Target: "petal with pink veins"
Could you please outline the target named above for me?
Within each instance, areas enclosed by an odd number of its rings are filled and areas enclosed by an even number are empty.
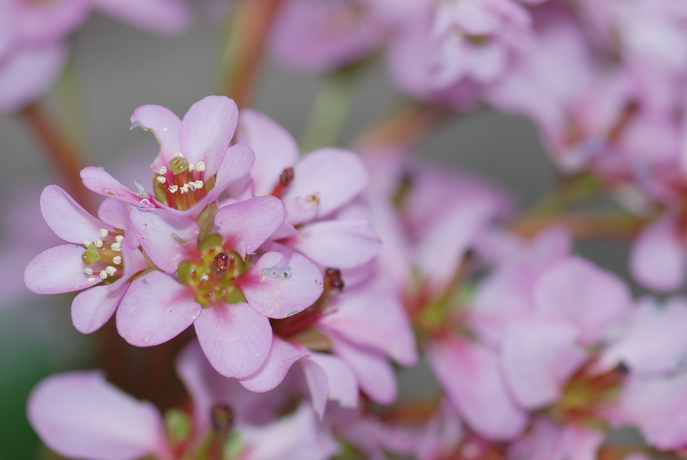
[[[308,354],[302,351],[285,341],[273,335],[272,346],[268,357],[261,367],[254,373],[244,378],[238,380],[245,388],[254,392],[262,393],[271,390],[276,387],[282,382],[288,371],[294,363]]]
[[[279,252],[268,252],[261,257],[249,272],[235,279],[235,285],[241,289],[251,307],[262,315],[271,318],[283,318],[294,315],[310,306],[319,298],[323,291],[323,278],[319,269],[308,259],[297,253],[288,256]]]
[[[205,162],[205,177],[211,177],[217,172],[228,150],[238,122],[238,109],[234,101],[224,96],[209,96],[192,105],[183,118],[180,130],[180,139],[181,151],[190,163]]]
[[[168,341],[180,334],[198,318],[201,312],[201,306],[196,303],[188,287],[180,284],[168,275],[158,271],[153,271],[133,280],[116,313],[116,322],[119,333],[127,342],[135,346],[145,347],[157,345]]]
[[[278,198],[271,196],[262,196],[224,206],[218,210],[215,216],[215,222],[227,245],[239,253],[244,260],[246,255],[254,253],[282,224],[284,219],[284,207]]]
[[[84,186],[94,192],[106,197],[114,197],[133,205],[138,206],[142,198],[130,190],[114,178],[102,168],[96,167],[85,167],[80,173]]]
[[[133,113],[130,119],[131,125],[131,130],[135,127],[140,127],[147,131],[152,131],[156,138],[160,147],[159,153],[150,167],[156,172],[162,167],[169,167],[169,161],[180,151],[179,136],[181,121],[172,111],[164,107],[156,105],[145,105],[137,108]]]
[[[377,234],[368,221],[362,220],[348,220],[344,221],[335,220],[314,223],[303,226],[299,235],[283,241],[315,262],[327,267],[346,268],[352,268],[363,265],[376,256],[380,249],[382,244]]]
[[[332,148],[324,148],[306,154],[294,167],[294,178],[292,182],[287,188],[282,198],[287,199],[292,197],[312,195],[319,193],[320,197],[319,211],[318,216],[323,217],[347,203],[366,188],[369,181],[369,177],[366,167],[356,154],[347,150]]]
[[[268,319],[254,310],[246,303],[236,303],[234,304],[217,304],[205,309],[195,323],[195,327],[199,342],[206,356],[213,367],[221,374],[227,377],[243,378],[249,376],[258,370],[268,357],[272,343],[272,330]]]
[[[109,285],[97,286],[82,292],[74,298],[71,308],[71,315],[74,326],[77,330],[83,334],[89,334],[101,328],[113,315],[122,298],[126,293],[128,285],[120,286]]]
[[[95,241],[98,237],[99,230],[105,226],[102,222],[91,215],[81,206],[64,190],[58,186],[54,185],[50,185],[43,190],[40,200],[41,212],[46,222],[55,233],[58,236],[64,240],[72,243],[81,244],[86,240]]]
[[[82,258],[84,247],[77,245],[68,244],[54,247],[42,252],[27,264],[24,274],[24,280],[28,289],[39,294],[55,294],[83,290],[103,281],[96,275],[93,281],[89,281],[89,276],[84,274],[85,265]]]
[[[168,273],[175,273],[181,261],[194,255],[197,251],[197,238],[200,232],[200,228],[197,223],[190,219],[173,215],[163,210],[141,210],[131,207],[130,212],[130,219],[132,226],[132,230],[147,255],[156,266]]]
[[[27,413],[29,421],[44,442],[53,450],[61,455],[74,458],[88,458],[100,460],[129,460],[151,455],[162,460],[170,460],[172,456],[164,439],[162,419],[157,409],[150,403],[136,400],[107,382],[101,372],[70,372],[49,377],[41,381],[33,390],[29,398]]]
[[[249,109],[243,109],[240,114],[239,125],[236,137],[239,144],[243,144],[251,148],[255,154],[255,165],[251,171],[251,175],[254,181],[256,195],[266,195],[270,194],[279,181],[279,177],[283,170],[294,165],[299,156],[298,146],[289,132],[262,113]]]
[[[512,399],[502,376],[496,353],[480,345],[455,338],[431,347],[428,354],[430,364],[442,386],[468,425],[479,434],[493,440],[511,440],[517,438],[523,431],[527,422],[527,415]]]
[[[576,344],[579,332],[575,325],[565,320],[555,320],[536,317],[515,321],[506,329],[502,343],[500,360],[505,380],[508,384],[516,400],[526,409],[538,409],[558,399],[565,383],[586,359],[587,355],[581,347]]]
[[[679,238],[676,232],[676,221],[671,217],[661,219],[643,229],[632,246],[630,256],[630,268],[633,276],[642,286],[661,291],[668,291],[676,289],[682,286],[686,277],[687,263],[685,254],[686,248]]]
[[[599,340],[612,324],[629,311],[631,302],[629,289],[622,280],[610,272],[601,269],[581,258],[571,257],[553,266],[541,276],[535,288],[535,311],[540,314],[555,317],[569,319],[580,328],[580,341],[582,345],[589,345]]]

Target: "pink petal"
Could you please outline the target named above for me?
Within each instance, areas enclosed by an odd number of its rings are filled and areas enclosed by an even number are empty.
[[[48,2],[22,2],[18,4],[17,13],[18,28],[24,43],[46,43],[59,41],[66,38],[82,25],[91,13],[90,0],[55,0]]]
[[[161,416],[152,404],[136,400],[105,381],[100,372],[72,372],[48,377],[39,383],[30,394],[27,411],[29,420],[43,441],[53,450],[64,456],[76,458],[88,458],[96,460],[131,460],[149,455],[168,460],[172,457],[165,443]]]
[[[579,332],[577,327],[566,321],[537,318],[529,318],[513,322],[506,330],[501,349],[501,363],[505,379],[516,400],[526,409],[538,409],[558,399],[565,383],[586,359],[588,355],[576,343]]]
[[[33,102],[47,93],[59,75],[64,64],[68,58],[69,50],[66,44],[59,42],[51,42],[44,45],[27,47],[23,47],[4,59],[0,68],[0,112],[6,112],[18,110]]]
[[[643,229],[632,246],[630,257],[630,268],[633,277],[644,286],[659,291],[668,291],[676,289],[682,286],[686,277],[687,263],[685,259],[686,248],[676,233],[676,221],[671,218],[663,218]]]
[[[284,218],[284,209],[280,200],[272,196],[262,196],[224,206],[217,211],[215,218],[215,223],[219,229],[219,233],[224,237],[226,246],[230,247],[236,251],[245,259],[246,254],[252,254],[282,225]]]
[[[364,164],[355,153],[345,150],[333,148],[324,148],[312,152],[304,156],[294,167],[294,180],[287,188],[283,198],[287,199],[292,197],[313,195],[319,193],[320,201],[318,217],[323,217],[347,203],[366,188],[369,180],[368,174]]]
[[[191,26],[192,13],[187,3],[179,0],[94,0],[95,5],[105,13],[130,24],[156,32],[168,34],[179,34],[185,32]]]
[[[94,192],[107,197],[115,197],[121,200],[136,206],[141,202],[142,198],[134,193],[115,179],[101,168],[95,167],[87,167],[82,169],[80,174],[85,187]]]
[[[195,323],[195,327],[199,342],[208,360],[219,373],[227,377],[234,377],[239,378],[248,377],[259,369],[268,357],[272,342],[272,330],[268,319],[256,312],[246,303],[217,304],[205,309]]]
[[[269,252],[262,256],[249,272],[236,279],[235,283],[242,291],[251,307],[262,315],[271,318],[284,318],[297,313],[312,305],[323,292],[323,278],[319,269],[310,261],[298,253],[294,253],[290,256],[277,252]]]
[[[192,220],[182,217],[175,216],[161,209],[149,210],[140,210],[130,207],[130,220],[133,227],[132,230],[149,258],[161,269],[169,273],[174,273],[182,260],[189,258],[197,252],[197,238],[200,232],[200,227]]]
[[[261,367],[254,373],[238,380],[246,389],[261,393],[271,390],[276,387],[282,382],[288,371],[294,363],[307,355],[307,354],[285,341],[273,335],[272,346],[268,357]]]
[[[24,272],[24,280],[28,289],[39,294],[54,294],[77,291],[90,287],[103,281],[97,276],[94,281],[88,281],[88,276],[84,274],[85,266],[81,257],[85,249],[81,246],[68,244],[54,247],[42,252],[29,263]]]
[[[104,285],[102,286],[96,286],[82,292],[76,296],[72,303],[71,312],[72,321],[76,329],[83,334],[89,334],[101,328],[113,315],[122,298],[127,292],[128,285],[122,287],[118,285],[114,290],[112,285]]]
[[[94,241],[99,238],[98,234],[100,229],[106,227],[102,222],[91,215],[72,198],[68,193],[58,186],[52,185],[46,187],[41,194],[40,203],[42,215],[55,234],[64,240],[72,243],[81,244],[86,240]]]
[[[559,441],[559,445],[553,458],[556,460],[592,460],[598,458],[598,451],[606,436],[604,432],[589,429],[579,426],[570,424],[564,427]]]
[[[492,351],[480,345],[459,339],[452,339],[442,344],[436,344],[428,352],[429,361],[440,383],[468,425],[479,434],[493,440],[512,440],[519,436],[525,428],[527,421],[527,414],[513,402],[501,374],[497,355]]]
[[[156,105],[145,105],[137,108],[133,113],[130,119],[131,125],[131,129],[138,126],[148,131],[152,131],[156,138],[160,147],[159,153],[150,167],[155,171],[162,167],[169,167],[169,162],[181,148],[179,142],[179,133],[181,125],[181,120],[171,111],[164,107]]]
[[[130,344],[143,347],[158,345],[174,338],[192,324],[199,316],[202,308],[196,303],[187,286],[182,285],[164,273],[157,271],[152,271],[134,280],[119,306],[116,316],[117,329],[122,337]]]
[[[101,204],[98,209],[98,218],[103,222],[108,224],[109,226],[120,229],[125,229],[128,227],[129,213],[129,205],[122,201],[112,198],[106,198]],[[89,239],[94,240],[94,237]]]
[[[243,144],[252,149],[255,154],[255,165],[251,171],[251,175],[254,181],[256,195],[269,195],[276,185],[283,170],[294,165],[299,155],[299,150],[295,141],[288,131],[262,113],[249,109],[243,109],[240,115],[239,126],[236,137],[239,144]]]
[[[629,310],[631,300],[629,290],[622,280],[610,272],[603,270],[580,258],[571,257],[550,268],[540,279],[535,289],[535,310],[541,314],[572,320],[580,329],[580,340],[583,345],[589,345],[600,339],[609,327]]]
[[[296,225],[313,220],[319,211],[319,194],[314,194],[316,195],[303,196],[288,198],[283,201],[286,213],[286,218],[291,225]]]
[[[327,354],[312,352],[310,356],[301,361],[305,375],[315,406],[315,410],[322,419],[327,399],[337,401],[343,407],[352,408],[358,405],[358,386],[356,377],[349,367],[339,357]]]
[[[381,248],[381,242],[375,231],[367,221],[361,220],[352,220],[340,221],[336,220],[314,223],[303,226],[300,234],[296,237],[290,238],[284,242],[302,253],[307,257],[317,263],[327,267],[344,268],[351,268],[363,265],[376,256]]]
[[[234,101],[224,96],[209,96],[193,104],[184,117],[181,124],[180,135],[181,150],[187,160],[194,164],[201,161],[205,162],[206,168],[205,173],[207,178],[213,176],[218,170],[228,149],[238,122],[238,109]]]

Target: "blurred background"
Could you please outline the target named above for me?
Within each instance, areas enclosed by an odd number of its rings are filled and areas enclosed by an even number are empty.
[[[49,97],[48,104],[56,112],[62,101],[83,109],[62,112],[78,143],[84,147],[86,165],[103,166],[130,187],[134,187],[133,178],[145,185],[152,179],[147,166],[158,152],[154,136],[141,129],[129,130],[129,116],[140,104],[162,104],[181,116],[195,102],[219,90],[218,63],[223,41],[222,25],[209,20],[207,12],[198,10],[195,25],[188,34],[180,37],[158,36],[129,27],[102,16],[95,16],[73,38],[73,61],[70,69],[80,87],[80,94],[63,81]],[[24,267],[31,258],[57,241],[40,217],[38,198],[43,187],[59,181],[48,158],[19,115],[0,114],[0,150],[5,166],[0,169],[0,274],[0,403],[0,459],[40,459],[39,443],[25,419],[25,402],[30,389],[42,376],[59,371],[87,367],[95,348],[94,338],[75,332],[68,313],[71,296],[38,296],[25,289],[22,279]],[[533,126],[527,120],[486,111],[454,118],[420,144],[414,155],[488,177],[513,192],[522,210],[549,192],[556,177]],[[255,108],[269,115],[300,139],[321,81],[317,77],[286,72],[268,59],[256,89]],[[403,101],[385,76],[384,62],[378,62],[367,67],[357,89],[340,144],[344,145],[363,129]],[[585,256],[627,278],[626,244],[585,244],[576,249]],[[438,389],[423,363],[401,374],[401,394],[406,396]],[[84,131],[73,130],[83,121]]]

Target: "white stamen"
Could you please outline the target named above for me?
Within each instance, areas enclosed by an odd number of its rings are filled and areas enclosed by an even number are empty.
[[[91,268],[87,268],[83,270],[84,274],[89,276],[93,274],[93,269]]]
[[[163,166],[159,168],[158,172],[161,176],[162,175],[166,174],[167,170],[168,169],[164,166]]]
[[[204,185],[203,181],[202,180],[198,180],[194,182],[197,189],[201,189]]]
[[[111,250],[118,252],[122,251],[121,250],[121,243],[113,243],[111,246]]]
[[[107,229],[103,228],[99,230],[99,234],[100,238],[104,238],[107,237],[108,233],[109,233]]]
[[[176,152],[175,157],[179,157],[183,158],[184,156],[182,152]]]
[[[205,169],[205,163],[201,161],[196,164],[196,170],[200,172],[203,172]]]
[[[195,182],[190,182],[186,184],[185,187],[193,191],[197,190],[196,189],[196,187]]]
[[[170,193],[174,193],[180,188],[176,185],[171,185],[168,189]]]
[[[103,244],[103,241],[100,239],[98,239],[97,241],[96,239],[95,246],[98,248],[102,248]]]
[[[107,266],[105,269],[106,273],[110,276],[114,276],[117,270],[118,269],[113,266]]]
[[[180,193],[184,194],[188,192],[188,187],[185,185],[183,186],[179,189]]]
[[[122,256],[116,256],[114,257],[113,258],[113,263],[117,265],[121,265],[122,263]]]
[[[108,275],[108,273],[104,270],[102,270],[99,275],[102,280],[103,280],[107,279]]]
[[[200,276],[201,281],[207,281],[209,278],[208,274],[204,273]]]
[[[189,163],[188,169],[191,173],[194,169],[194,165],[193,163]]]
[[[161,184],[162,184],[166,183],[166,177],[162,176],[157,176],[157,181]]]
[[[123,235],[117,235],[115,238],[115,242],[120,243],[122,242],[124,238]]]
[[[95,277],[91,276],[88,279],[89,282],[93,282],[97,279]]]
[[[84,240],[83,245],[87,247],[91,245],[93,243],[89,240]]]

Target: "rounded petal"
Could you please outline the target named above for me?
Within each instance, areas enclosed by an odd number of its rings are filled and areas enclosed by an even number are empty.
[[[281,126],[265,115],[250,109],[243,109],[240,114],[239,125],[236,137],[239,144],[243,144],[252,149],[255,154],[255,163],[251,171],[256,195],[269,195],[276,185],[283,170],[294,165],[298,158],[299,154],[298,146],[290,133]]]
[[[235,283],[242,291],[251,307],[264,316],[271,318],[284,318],[295,314],[311,306],[323,292],[323,278],[319,269],[309,260],[297,253],[288,256],[278,252],[269,252],[262,256],[248,273],[236,279]]]
[[[252,254],[282,225],[284,218],[284,207],[278,198],[271,196],[262,196],[224,206],[218,210],[215,216],[215,222],[227,245],[236,251],[245,259],[246,254]]]
[[[192,105],[182,120],[180,132],[180,140],[181,150],[187,160],[194,164],[201,161],[205,162],[206,168],[205,173],[207,177],[213,176],[218,170],[230,145],[238,122],[238,109],[234,101],[224,96],[209,96]]]
[[[195,327],[199,342],[206,356],[213,367],[221,374],[227,377],[243,378],[252,374],[258,370],[268,357],[272,342],[272,330],[268,319],[258,313],[245,303],[217,304],[205,309],[195,323]]]
[[[589,345],[600,339],[612,324],[629,311],[631,300],[629,289],[622,280],[610,272],[603,270],[580,258],[572,257],[558,263],[543,274],[535,288],[535,308],[538,313],[554,317],[569,319],[580,328],[580,340],[583,345]]]
[[[682,286],[686,278],[687,262],[684,257],[686,249],[676,233],[676,222],[670,218],[659,220],[643,230],[632,245],[630,256],[630,267],[632,275],[639,283],[648,288],[660,291],[668,291],[677,289]]]
[[[161,416],[152,404],[136,400],[105,381],[101,372],[72,372],[48,377],[39,383],[30,395],[27,410],[29,421],[44,442],[53,450],[62,455],[75,458],[87,458],[97,460],[132,460],[151,454],[162,459],[172,458],[165,444]]]
[[[174,338],[194,322],[199,316],[201,312],[201,306],[195,302],[187,287],[180,284],[169,276],[159,271],[152,271],[134,280],[121,302],[116,315],[116,321],[118,332],[131,345],[144,347],[158,345]]]
[[[64,190],[58,186],[52,185],[46,187],[41,194],[40,203],[42,215],[55,234],[64,240],[73,243],[80,244],[87,240],[95,241],[98,237],[99,230],[106,226],[98,219],[91,215],[82,207]]]
[[[74,326],[78,331],[84,334],[89,334],[99,329],[111,318],[125,293],[127,292],[128,284],[123,287],[117,286],[113,289],[113,285],[105,285],[101,286],[97,286],[82,292],[76,296],[72,303],[71,310],[71,315]]]
[[[276,387],[282,382],[288,371],[294,363],[307,355],[307,354],[285,341],[273,335],[272,346],[268,357],[261,367],[254,373],[244,378],[238,380],[246,389],[261,393],[271,390]]]
[[[333,148],[324,148],[312,152],[304,156],[294,167],[294,178],[284,194],[284,199],[300,196],[314,195],[319,193],[320,199],[318,216],[322,218],[350,201],[367,187],[369,180],[369,176],[365,165],[355,153],[346,150]]]
[[[377,234],[368,221],[360,220],[350,220],[342,221],[337,220],[313,223],[303,226],[299,235],[285,240],[285,243],[302,253],[307,257],[317,263],[327,267],[333,267],[343,269],[361,266],[368,262],[378,254],[382,244]]]
[[[137,108],[133,113],[130,119],[131,125],[131,129],[138,126],[148,131],[152,131],[158,141],[160,148],[159,153],[150,167],[155,171],[162,167],[168,167],[169,162],[181,148],[179,142],[179,136],[181,124],[181,120],[170,110],[164,107],[156,105],[145,105]]]
[[[97,276],[93,281],[89,281],[89,277],[84,272],[85,266],[82,259],[84,248],[78,245],[67,244],[54,247],[42,252],[29,263],[24,272],[24,280],[28,289],[39,294],[55,294],[82,290],[95,285],[103,281]]]

